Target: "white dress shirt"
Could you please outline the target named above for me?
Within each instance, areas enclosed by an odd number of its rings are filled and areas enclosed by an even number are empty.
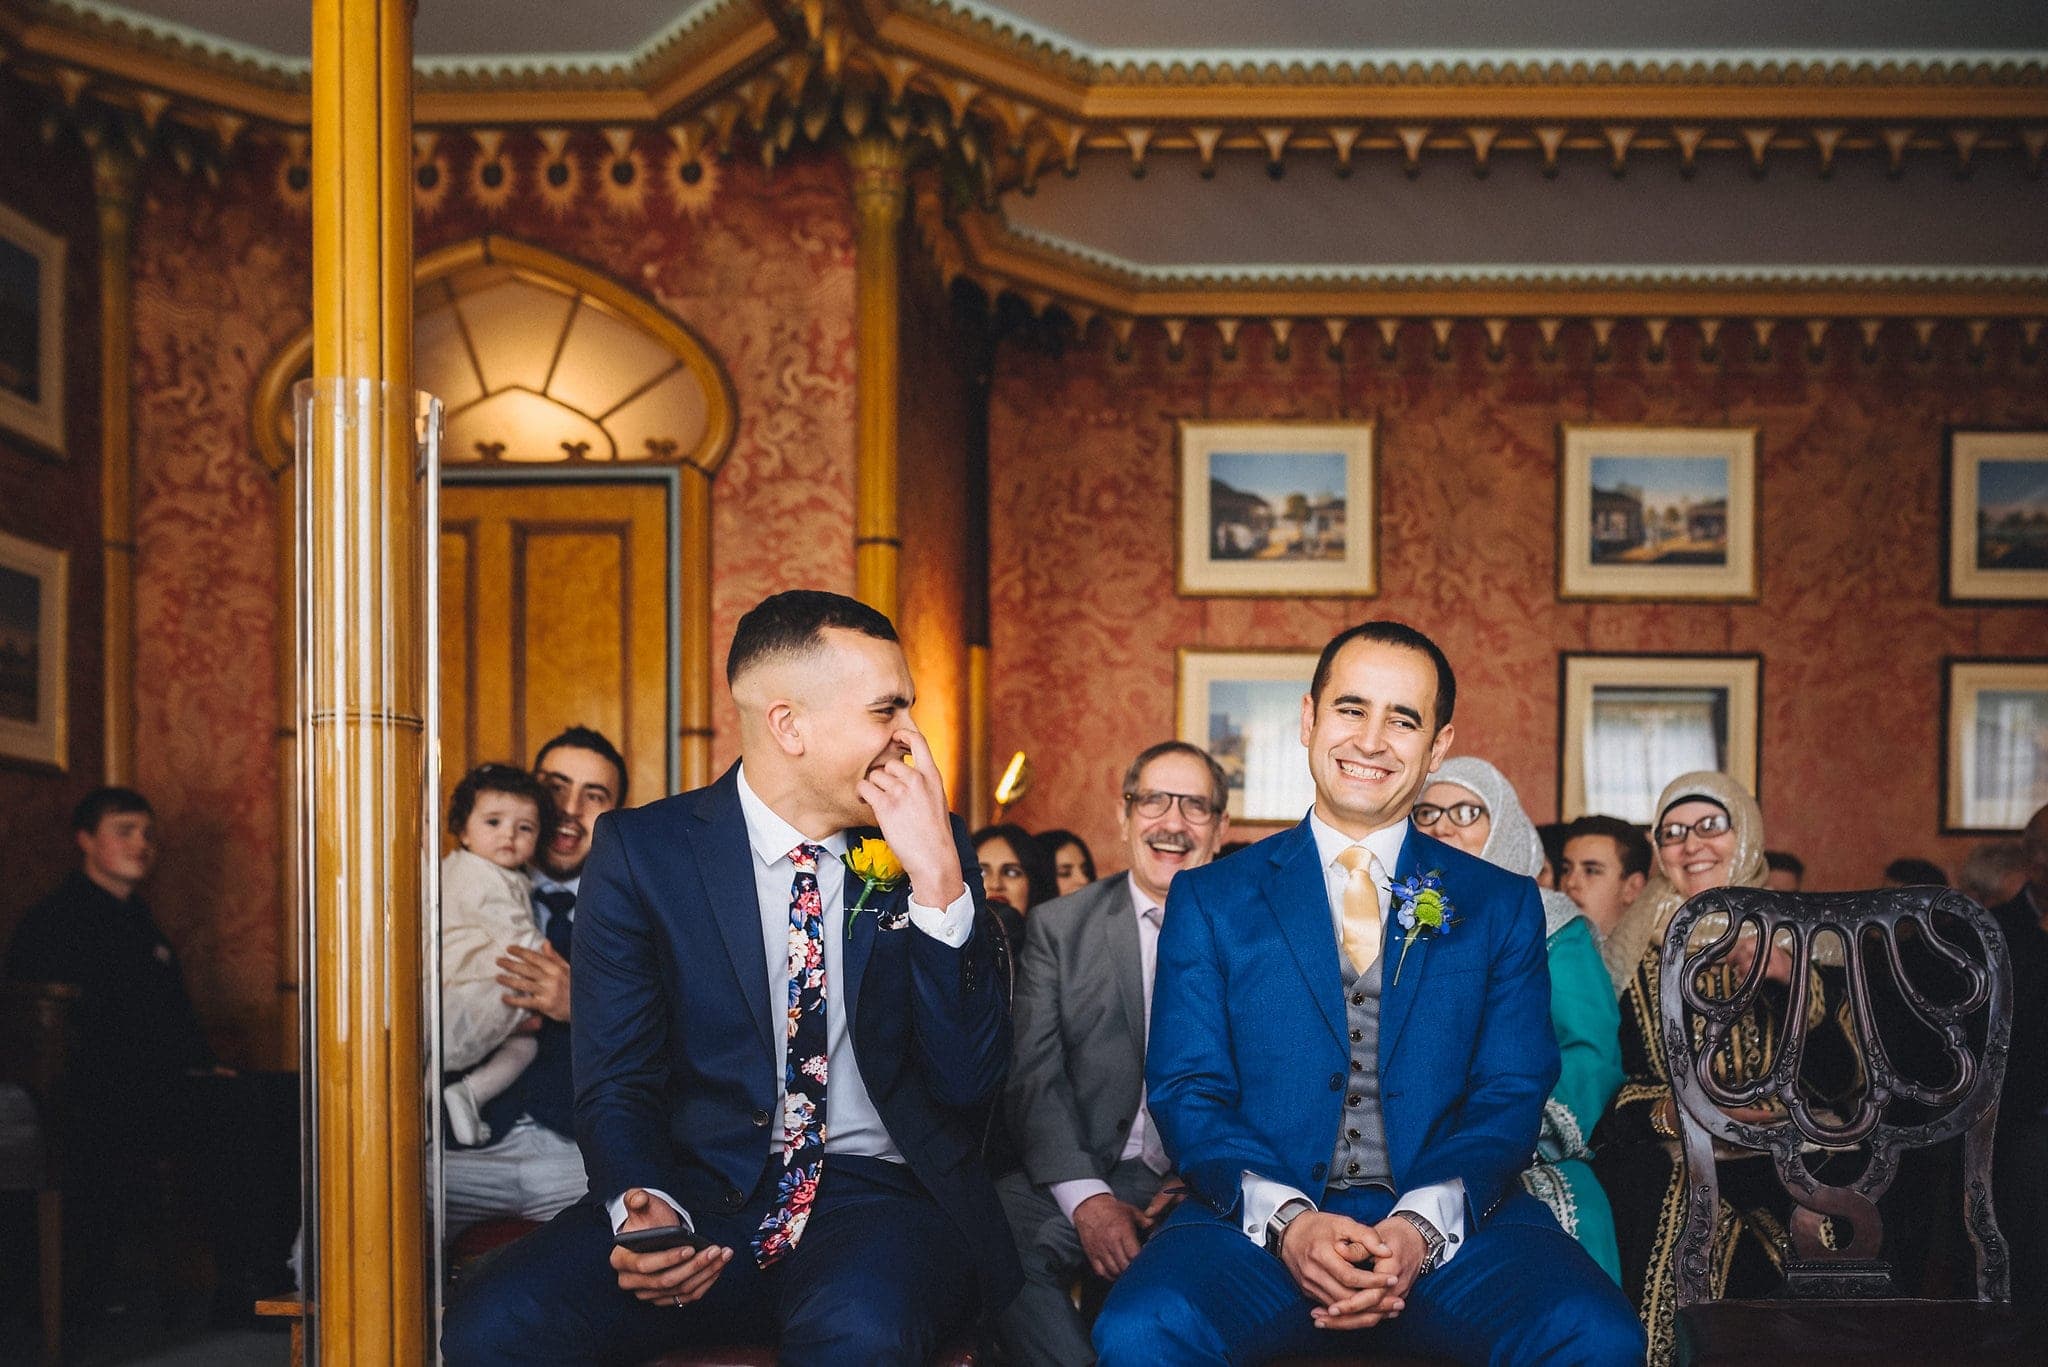
[[[1159,935],[1163,922],[1163,907],[1140,887],[1134,877],[1126,877],[1138,931],[1144,1010],[1144,1046],[1149,1047],[1150,1014]],[[1140,1102],[1118,1159],[1119,1163],[1140,1158],[1155,1172],[1163,1175],[1171,1167],[1146,1106],[1146,1094],[1141,1080]],[[1049,1192],[1071,1223],[1080,1204],[1097,1195],[1113,1194],[1107,1182],[1094,1178],[1080,1178],[1050,1184]]]
[[[823,912],[828,1052],[825,1151],[903,1162],[864,1084],[854,1046],[845,995],[846,869],[840,859],[848,847],[844,831],[813,841],[776,814],[751,788],[742,765],[736,781],[750,847],[767,973],[762,985],[772,1023],[787,1021],[789,920],[795,866],[790,856],[801,844],[816,844],[828,852],[814,867]],[[955,949],[965,945],[972,934],[974,909],[971,891],[964,891],[950,906],[941,911],[908,901],[909,925]],[[774,1029],[776,1098],[769,1114],[781,1117],[786,1089],[787,1029]],[[615,1232],[624,1224],[624,1193],[608,1202]],[[679,1202],[664,1192],[649,1187],[650,1194],[660,1197],[692,1224]],[[783,1135],[779,1128],[771,1130],[769,1152],[782,1152]]]
[[[1333,935],[1342,947],[1343,894],[1351,873],[1337,859],[1354,844],[1363,845],[1373,856],[1372,875],[1379,890],[1385,946],[1391,946],[1399,936],[1392,924],[1391,879],[1410,829],[1406,821],[1374,832],[1358,842],[1326,824],[1312,808],[1308,818],[1323,869]],[[1465,1230],[1465,1196],[1462,1179],[1456,1178],[1401,1194],[1391,1210],[1407,1210],[1424,1218],[1443,1236],[1445,1243],[1441,1262],[1447,1263],[1463,1245]],[[1313,1198],[1280,1181],[1247,1171],[1242,1174],[1242,1215],[1245,1234],[1262,1246],[1271,1217],[1285,1204],[1298,1199],[1314,1206]],[[1370,971],[1379,971],[1379,960]]]

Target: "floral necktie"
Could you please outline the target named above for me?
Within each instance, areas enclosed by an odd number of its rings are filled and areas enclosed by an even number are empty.
[[[784,1170],[779,1180],[775,1205],[761,1224],[752,1240],[757,1263],[764,1270],[788,1254],[801,1237],[814,1201],[824,1156],[828,1059],[826,979],[821,895],[816,875],[817,862],[827,854],[823,847],[804,843],[789,855],[795,867],[789,916],[788,957],[787,1053],[783,1113]]]

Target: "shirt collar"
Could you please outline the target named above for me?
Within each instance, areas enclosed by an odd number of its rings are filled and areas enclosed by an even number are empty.
[[[1320,864],[1328,870],[1343,851],[1354,845],[1363,845],[1376,857],[1386,878],[1391,882],[1409,830],[1409,822],[1403,821],[1374,832],[1361,840],[1356,840],[1326,824],[1312,807],[1309,814],[1310,827],[1316,842]]]
[[[1137,916],[1142,919],[1150,912],[1159,911],[1163,916],[1163,905],[1151,897],[1139,885],[1133,873],[1127,876],[1132,905]]]
[[[579,892],[581,871],[565,879],[559,879],[547,873],[536,864],[528,866],[524,871],[530,879],[534,892],[562,890],[574,895]]]
[[[848,845],[843,830],[821,840],[812,840],[775,813],[748,783],[743,762],[737,775],[737,788],[750,845],[757,860],[765,867],[787,859],[798,846],[808,843],[821,846],[835,858],[843,855]]]

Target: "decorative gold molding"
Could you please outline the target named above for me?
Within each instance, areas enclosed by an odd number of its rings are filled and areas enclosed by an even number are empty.
[[[898,395],[900,356],[899,316],[901,273],[898,246],[906,199],[907,153],[899,140],[872,134],[856,140],[849,148],[855,207],[856,592],[862,601],[894,619],[900,610],[899,573],[901,546],[899,527]]]

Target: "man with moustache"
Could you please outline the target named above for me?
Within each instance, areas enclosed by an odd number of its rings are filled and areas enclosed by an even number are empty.
[[[1550,1024],[1543,916],[1535,884],[1413,830],[1405,814],[1451,745],[1455,676],[1436,643],[1404,623],[1379,621],[1345,630],[1324,648],[1300,720],[1317,798],[1301,825],[1174,881],[1159,949],[1146,1080],[1150,1112],[1193,1197],[1168,1217],[1111,1292],[1093,1337],[1104,1364],[1259,1362],[1286,1354],[1420,1354],[1471,1362],[1640,1363],[1644,1331],[1618,1288],[1520,1185],[1560,1063]]]
[[[531,875],[533,912],[546,941],[538,951],[514,945],[497,962],[507,1004],[533,1011],[538,1025],[538,1054],[513,1085],[483,1108],[483,1118],[494,1141],[476,1149],[450,1145],[444,1156],[445,1217],[450,1234],[493,1215],[546,1221],[584,1196],[587,1189],[583,1160],[573,1137],[574,1093],[570,1075],[572,1002],[570,962],[578,892],[597,817],[623,804],[628,782],[626,762],[609,739],[590,727],[573,726],[546,742],[535,756],[534,773],[550,790],[562,819],[537,849]]]
[[[893,625],[874,609],[836,594],[796,590],[768,598],[741,619],[728,656],[727,676],[740,716],[740,761],[711,787],[599,818],[581,886],[573,1001],[576,1131],[591,1176],[590,1196],[508,1251],[449,1311],[442,1347],[450,1364],[633,1362],[682,1346],[770,1340],[781,1363],[922,1363],[943,1340],[1014,1294],[1018,1271],[1000,1206],[979,1159],[989,1108],[1008,1068],[1008,996],[963,825],[948,814],[942,779],[910,715],[913,687]],[[641,1230],[696,1241],[637,1252],[614,1241]]]
[[[1208,863],[1228,830],[1226,775],[1211,756],[1192,744],[1173,739],[1140,752],[1123,774],[1118,819],[1130,872],[1032,909],[1020,958],[1014,1007],[1016,1037],[1007,1100],[1025,1171],[1007,1174],[997,1183],[1025,1273],[1025,1286],[1000,1319],[999,1329],[1012,1360],[1032,1367],[1092,1363],[1086,1323],[1068,1296],[1072,1280],[1086,1270],[1109,1282],[1123,1273],[1158,1220],[1177,1202],[1181,1189],[1145,1107],[1144,1059],[1156,949],[1169,889],[1178,873]]]

